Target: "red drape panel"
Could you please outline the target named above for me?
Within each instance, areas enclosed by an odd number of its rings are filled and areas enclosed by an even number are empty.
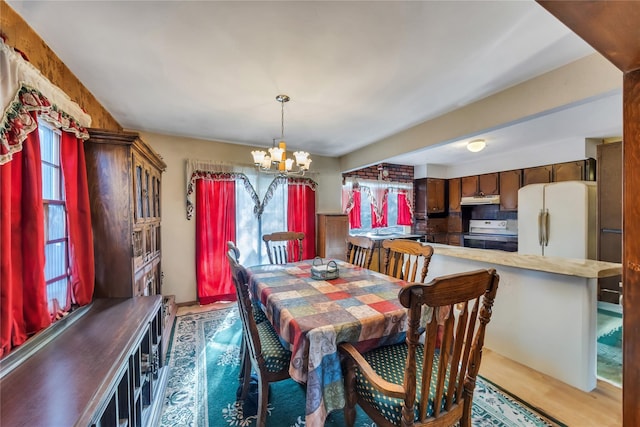
[[[412,225],[412,217],[408,199],[406,193],[398,193],[398,197],[397,204],[398,213],[397,224],[400,225]]]
[[[353,208],[349,211],[348,215],[350,227],[352,229],[362,228],[361,213],[361,191],[353,191],[352,195],[353,199]]]
[[[12,348],[23,343],[29,335],[46,327],[51,323],[47,303],[44,272],[45,257],[44,250],[44,212],[42,202],[42,185],[40,149],[38,131],[29,134],[23,144],[23,151],[14,154],[13,160],[0,167],[0,218],[1,222],[0,291],[1,306],[0,315],[0,356],[7,354]]]
[[[82,306],[91,302],[93,294],[95,273],[94,260],[93,240],[91,224],[91,216],[83,141],[77,138],[74,134],[63,131],[61,139],[61,163],[64,177],[65,195],[68,219],[69,247],[71,274],[71,293],[72,301]]]
[[[196,183],[196,273],[198,301],[202,304],[207,304],[222,300],[235,300],[236,296],[228,261],[226,257],[227,241],[235,241],[235,211],[236,207],[235,194],[235,182],[198,179]]]
[[[303,259],[312,259],[316,256],[315,245],[315,205],[315,192],[310,186],[303,184],[289,182],[288,189],[288,198],[287,221],[288,230],[302,232],[306,235],[303,242]]]

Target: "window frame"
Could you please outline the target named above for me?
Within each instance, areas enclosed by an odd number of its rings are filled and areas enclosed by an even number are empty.
[[[45,286],[47,298],[47,303],[50,315],[55,318],[57,314],[56,310],[60,309],[67,312],[71,307],[70,289],[71,275],[69,245],[69,235],[68,216],[66,204],[66,197],[64,189],[64,179],[61,162],[61,148],[62,138],[61,131],[51,126],[43,120],[38,119],[38,128],[41,150],[47,142],[41,138],[42,132],[50,132],[52,137],[47,139],[53,144],[51,148],[57,157],[57,164],[43,158],[41,158],[41,167],[44,173],[46,167],[57,169],[56,194],[60,195],[58,199],[45,198],[45,191],[43,191],[42,198],[44,217],[44,243],[45,257],[47,252],[46,248],[59,243],[64,243],[64,254],[61,258],[65,261],[63,266],[56,266],[55,271],[61,271],[64,273],[51,277],[47,277],[47,260],[45,259]],[[54,239],[50,239],[50,223],[49,210],[50,206],[61,206],[64,218],[64,232],[62,236]],[[66,288],[64,301],[58,301],[58,308],[54,304],[55,298],[52,298],[51,293],[52,286],[58,285],[60,282],[64,282],[63,286]],[[42,182],[43,189],[45,177],[43,172]],[[54,143],[58,146],[54,147]]]

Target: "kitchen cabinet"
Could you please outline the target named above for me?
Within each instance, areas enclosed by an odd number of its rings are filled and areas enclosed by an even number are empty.
[[[447,237],[447,244],[453,246],[462,246],[462,234],[460,233],[449,233]]]
[[[328,213],[317,213],[317,243],[316,250],[317,256],[324,258],[346,260],[346,252],[347,248],[346,241],[349,231],[348,215],[339,213],[334,214]]]
[[[461,207],[460,203],[461,197],[461,179],[459,178],[448,179],[448,188],[449,200],[448,209],[449,213],[456,212],[461,212]]]
[[[516,170],[506,171],[500,172],[499,182],[500,184],[500,211],[517,211],[518,205],[518,190],[520,189],[522,180],[522,170],[518,169]]]
[[[548,183],[552,182],[552,172],[553,168],[552,165],[546,165],[537,167],[527,168],[523,170],[523,187],[530,184],[541,183]]]
[[[469,176],[461,178],[461,195],[464,197],[468,197],[490,195],[495,195],[499,194],[499,174],[497,173],[491,173],[473,176]]]
[[[447,244],[457,246],[461,246],[462,238],[462,229],[463,231],[462,217],[461,213],[450,213],[447,219],[447,227],[448,231],[447,238]]]
[[[85,155],[94,241],[95,265],[95,298],[125,298],[161,294],[161,214],[160,210],[161,176],[167,166],[159,155],[134,132],[114,132],[97,129],[89,129],[90,138],[85,144]]]
[[[445,213],[446,209],[445,203],[446,195],[445,184],[447,180],[436,178],[421,178],[414,181],[414,214],[416,219],[422,219],[431,214]]]
[[[448,226],[448,218],[444,218],[430,218],[425,222],[426,228],[424,234],[427,242],[440,243],[447,244]]]
[[[491,173],[479,175],[478,191],[478,195],[498,195],[500,191],[499,186],[499,175],[496,171],[496,173]]]
[[[588,180],[592,181],[595,180],[595,159],[587,159],[584,160],[560,163],[552,165],[553,177],[554,182],[573,180]]]
[[[472,176],[466,176],[461,178],[461,197],[472,197],[477,195],[478,187],[478,182],[479,180],[477,174]]]
[[[621,263],[622,253],[622,141],[597,145],[597,189],[598,255],[598,260]],[[598,299],[605,302],[618,303],[622,290],[619,284],[622,280],[621,276],[598,278]]]

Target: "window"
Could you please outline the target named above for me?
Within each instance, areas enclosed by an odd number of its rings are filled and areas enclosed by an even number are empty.
[[[351,230],[353,234],[380,233],[402,233],[408,231],[406,226],[402,225],[398,225],[398,195],[399,191],[413,191],[413,185],[409,183],[399,183],[397,182],[358,180],[361,196],[360,210],[361,220],[361,227],[356,229]],[[373,227],[372,218],[372,198],[380,197],[382,189],[387,191],[387,198],[386,202],[387,208],[387,227]],[[347,191],[353,191],[353,181],[348,181],[342,188]]]
[[[67,218],[62,173],[60,159],[60,145],[61,139],[60,132],[51,128],[44,121],[39,121],[39,134],[42,162],[42,182],[44,217],[45,243],[45,276],[49,313],[55,315],[62,310],[68,310],[70,305],[69,284],[70,271],[69,266]]]
[[[266,205],[264,211],[259,220],[254,213],[254,201],[242,185],[236,185],[236,244],[241,249],[241,260],[244,265],[257,265],[269,263],[262,238],[263,234],[287,230],[287,185],[278,185]],[[266,192],[274,178],[274,176],[248,172],[247,176],[258,193],[259,200],[264,200]]]

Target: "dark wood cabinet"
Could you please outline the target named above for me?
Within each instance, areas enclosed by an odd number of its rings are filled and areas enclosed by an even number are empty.
[[[501,172],[499,180],[500,184],[500,210],[505,211],[517,211],[518,205],[518,191],[521,186],[522,178],[522,170],[518,169],[518,170],[505,171]]]
[[[448,180],[448,190],[449,200],[448,209],[450,213],[455,212],[461,212],[461,207],[460,203],[461,195],[461,178],[453,178]]]
[[[428,179],[424,178],[414,180],[414,215],[415,219],[422,220],[426,219],[427,207],[427,180]]]
[[[317,213],[317,231],[316,248],[317,256],[324,258],[336,259],[341,260],[346,260],[346,241],[349,231],[348,215],[344,214]]]
[[[430,214],[444,213],[446,210],[445,202],[446,198],[446,193],[445,186],[446,180],[437,178],[421,178],[414,181],[414,217],[419,220],[424,219]]]
[[[457,246],[462,246],[462,234],[460,233],[449,233],[447,237],[447,243],[448,245]]]
[[[440,213],[446,212],[445,199],[445,186],[446,180],[442,179],[432,178],[427,178],[427,214]]]
[[[448,223],[447,221],[448,228],[448,232],[451,233],[461,233],[463,225],[462,224],[462,217],[459,213],[455,213],[448,216]]]
[[[490,195],[495,195],[499,194],[499,174],[497,173],[491,173],[479,175],[469,176],[461,178],[461,195],[464,197],[468,197]]]
[[[160,418],[169,371],[160,355],[163,344],[163,313],[161,296],[122,299],[97,299],[51,326],[56,329],[55,337],[48,342],[26,343],[34,346],[33,353],[12,366],[0,376],[0,389],[2,393],[2,410],[0,414],[0,426],[110,426],[149,427],[159,425]],[[42,336],[32,338],[41,341]]]
[[[595,180],[595,160],[590,158],[583,160],[569,162],[559,163],[552,165],[553,177],[553,181],[556,182],[574,180],[589,180],[591,181]]]
[[[461,178],[461,197],[472,197],[477,195],[478,188],[478,184],[479,180],[477,174],[472,176],[466,176]]]
[[[479,180],[478,195],[498,195],[500,191],[499,184],[499,175],[496,171],[496,173],[491,173],[479,175]]]
[[[552,182],[552,176],[553,178],[552,169],[553,169],[552,165],[546,165],[537,167],[527,168],[523,170],[523,186],[531,184],[540,183],[547,183]]]
[[[161,175],[167,165],[136,133],[126,132],[119,133],[96,129],[89,129],[90,138],[85,145],[85,152],[91,209],[95,257],[95,298],[123,298],[161,293],[161,214],[160,209]]]
[[[621,263],[622,255],[622,187],[623,183],[622,176],[622,142],[616,142],[597,145],[597,195],[598,249],[598,260]],[[598,299],[607,302],[618,303],[621,290],[619,284],[622,280],[621,276],[598,279]]]

